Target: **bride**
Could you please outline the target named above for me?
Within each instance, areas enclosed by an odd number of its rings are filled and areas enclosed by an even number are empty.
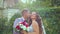
[[[38,13],[34,12],[33,11],[29,19],[28,20],[30,27],[28,32],[24,31],[24,34],[43,34],[42,24],[40,16],[39,17]]]

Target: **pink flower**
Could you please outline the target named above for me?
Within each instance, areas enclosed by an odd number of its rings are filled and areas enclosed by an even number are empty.
[[[18,24],[16,27],[16,29],[20,30],[21,29]]]
[[[26,21],[18,23],[24,26],[26,26],[26,28],[29,27],[28,23]],[[22,29],[19,24],[18,26],[17,24],[16,29],[21,30]],[[23,27],[23,29],[24,29],[24,28]]]

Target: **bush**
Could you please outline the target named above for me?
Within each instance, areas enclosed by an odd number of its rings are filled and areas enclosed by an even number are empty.
[[[6,26],[7,20],[8,22],[7,18],[2,18],[4,17],[0,18],[0,33],[2,34],[6,34],[7,30],[8,27]]]
[[[49,9],[51,8],[48,8],[44,9],[41,10],[39,8],[37,11],[40,15],[42,17],[43,23],[45,27],[46,31],[47,34],[60,34],[60,8],[55,8]],[[18,13],[17,13],[13,16],[12,17],[8,23],[8,19],[6,18],[0,18],[0,33],[3,34],[12,34],[13,32],[13,26],[15,19],[20,17],[22,16]]]

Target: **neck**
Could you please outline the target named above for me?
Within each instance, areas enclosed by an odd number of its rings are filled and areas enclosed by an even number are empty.
[[[26,21],[27,18],[24,16],[23,17]]]
[[[37,21],[34,19],[32,19],[32,21]]]

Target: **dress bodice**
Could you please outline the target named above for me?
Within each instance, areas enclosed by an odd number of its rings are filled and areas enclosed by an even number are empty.
[[[32,23],[29,27],[29,31],[27,32],[33,32],[33,30]]]

